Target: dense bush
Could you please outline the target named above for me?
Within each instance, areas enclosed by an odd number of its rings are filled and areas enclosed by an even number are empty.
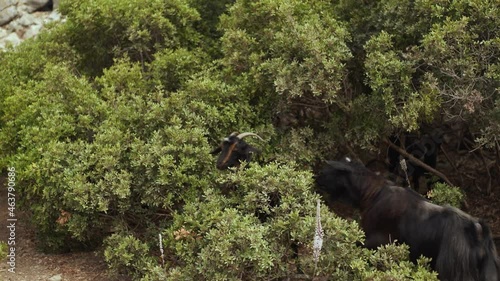
[[[3,260],[7,258],[8,252],[8,248],[7,243],[3,242],[0,242],[0,260]]]
[[[449,205],[453,206],[457,208],[461,208],[465,198],[463,191],[456,187],[450,186],[444,183],[436,183],[432,189],[427,193],[427,197],[434,203],[441,205]]]
[[[363,235],[355,222],[348,222],[331,214],[323,204],[322,210],[324,237],[323,251],[318,264],[313,263],[312,244],[315,228],[315,203],[318,197],[311,189],[312,180],[310,172],[296,171],[293,165],[282,165],[274,163],[265,166],[253,165],[248,169],[226,174],[220,177],[219,182],[223,190],[207,189],[201,199],[186,204],[183,210],[174,215],[173,223],[165,232],[164,246],[167,259],[167,280],[252,280],[296,278],[298,268],[308,276],[327,276],[339,280],[351,280],[397,276],[415,277],[419,280],[431,280],[436,277],[421,267],[417,267],[408,261],[408,251],[403,247],[390,246],[391,251],[383,249],[370,259],[373,252],[356,246],[356,242],[362,239]],[[298,259],[294,255],[292,243],[298,245]],[[383,268],[378,266],[385,260]]]
[[[459,119],[468,124],[478,145],[495,152],[500,130],[498,4],[486,1],[381,1],[359,6],[352,1],[220,1],[215,3],[193,0],[160,1],[64,0],[59,7],[67,20],[0,56],[0,170],[13,165],[19,173],[19,205],[31,215],[41,248],[52,251],[101,246],[110,268],[127,273],[137,280],[255,280],[321,276],[336,280],[436,280],[435,274],[427,271],[424,259],[417,266],[409,262],[406,246],[391,245],[372,251],[356,246],[364,237],[356,222],[343,220],[322,205],[323,249],[317,265],[312,254],[317,198],[311,172],[321,160],[347,153],[366,159],[383,138],[400,131],[417,131],[424,125],[447,126]],[[264,142],[248,140],[262,151],[259,160],[242,170],[218,171],[209,152],[225,136],[234,131],[253,131],[263,136]],[[438,188],[433,190],[433,200],[443,197],[456,203],[462,199]],[[160,252],[158,234],[163,234],[163,259]]]
[[[64,39],[79,55],[79,68],[92,75],[99,74],[105,68],[111,66],[114,58],[125,56],[130,57],[133,61],[149,62],[153,60],[153,56],[156,52],[165,48],[175,49],[181,47],[196,48],[200,39],[200,35],[194,28],[193,24],[200,19],[199,13],[182,0],[170,1],[153,0],[144,5],[144,1],[99,0],[101,1],[62,1],[59,8],[62,14],[67,16],[67,21],[64,26]]]

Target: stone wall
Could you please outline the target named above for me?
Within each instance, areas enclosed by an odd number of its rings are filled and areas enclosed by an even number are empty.
[[[47,22],[56,21],[61,20],[61,17],[57,10],[59,0],[0,0],[0,51],[6,49],[9,45],[16,46],[26,39],[36,36]]]

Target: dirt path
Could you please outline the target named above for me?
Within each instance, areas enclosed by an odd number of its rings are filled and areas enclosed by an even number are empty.
[[[123,277],[112,277],[108,272],[106,264],[101,256],[93,252],[86,252],[62,254],[44,254],[36,250],[33,230],[28,227],[28,221],[25,215],[16,210],[16,215],[19,219],[16,223],[15,236],[16,247],[15,274],[8,271],[10,267],[5,260],[2,260],[0,266],[0,281],[41,281],[52,280],[85,281],[98,280],[109,281],[128,280]],[[0,241],[6,241],[10,232],[7,228],[8,223],[7,196],[7,191],[5,187],[5,181],[0,177]],[[57,275],[61,276],[60,280]]]

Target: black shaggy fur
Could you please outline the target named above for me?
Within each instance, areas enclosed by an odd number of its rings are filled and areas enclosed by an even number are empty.
[[[361,226],[366,234],[365,247],[374,248],[396,240],[410,246],[410,257],[414,262],[422,255],[432,258],[431,266],[438,272],[440,280],[447,281],[499,281],[500,271],[499,261],[489,228],[485,223],[455,208],[439,206],[429,202],[413,190],[397,186],[369,170],[361,164],[348,160],[341,161],[329,161],[327,165],[316,178],[316,182],[320,189],[334,199],[343,199],[361,210],[362,215]]]
[[[426,134],[421,136],[406,134],[404,136],[404,142],[398,137],[394,136],[389,139],[396,145],[404,148],[407,152],[432,168],[436,168],[438,154],[442,141],[442,133],[437,130],[431,134]],[[415,190],[419,189],[419,179],[428,172],[423,168],[407,160],[407,170],[406,172],[411,179],[411,185]],[[400,159],[402,156],[395,150],[389,147],[388,151],[389,171],[394,174],[405,178],[405,173],[401,170],[400,163]],[[428,189],[430,186],[428,183],[427,185]]]

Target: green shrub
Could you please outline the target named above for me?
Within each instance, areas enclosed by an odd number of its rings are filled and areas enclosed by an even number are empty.
[[[0,241],[0,260],[3,260],[7,258],[8,252],[8,247],[7,243],[2,241],[1,243]]]
[[[407,248],[393,245],[394,251],[375,252],[356,246],[356,243],[363,239],[363,233],[355,222],[351,222],[338,218],[322,205],[322,222],[324,234],[323,249],[317,264],[313,260],[312,245],[315,228],[316,201],[319,196],[310,190],[312,179],[310,173],[298,170],[291,164],[282,164],[272,163],[264,166],[252,164],[250,168],[224,173],[219,179],[220,189],[207,189],[201,199],[188,203],[182,211],[175,214],[173,224],[164,231],[167,280],[255,280],[293,278],[298,272],[298,268],[308,276],[328,276],[332,279],[341,280],[364,280],[378,276],[393,277],[406,276],[410,278],[417,276],[424,276],[420,280],[435,280],[435,274],[427,271],[423,263],[418,267],[409,262]],[[292,244],[299,245],[298,259],[294,258]],[[380,268],[376,267],[384,261],[385,266]]]
[[[340,219],[322,204],[323,251],[317,264],[312,257],[317,195],[314,191],[311,169],[319,159],[353,151],[375,149],[378,140],[398,130],[417,130],[422,123],[432,120],[438,109],[445,109],[448,116],[464,119],[484,147],[494,147],[498,134],[499,106],[498,91],[498,8],[493,1],[379,1],[360,6],[347,1],[226,1],[211,3],[196,0],[176,1],[62,0],[60,10],[68,19],[59,25],[53,25],[37,37],[0,56],[0,169],[12,165],[18,170],[20,207],[30,212],[42,249],[57,251],[104,244],[106,260],[112,269],[130,274],[135,280],[293,279],[299,268],[303,274],[337,280],[436,280],[423,259],[416,266],[408,261],[408,252],[405,246],[389,245],[374,252],[357,246],[364,236],[356,222]],[[264,136],[265,142],[248,141],[262,150],[260,165],[256,160],[246,169],[217,171],[209,151],[232,131],[252,131]],[[437,187],[431,194],[432,199],[455,205],[462,199],[454,189]],[[158,234],[163,233],[164,267],[160,257]],[[299,253],[295,260],[292,245],[298,245]]]
[[[79,67],[92,75],[99,75],[103,69],[112,65],[113,59],[125,56],[130,57],[133,61],[150,62],[157,51],[166,48],[173,49],[181,47],[192,48],[198,46],[200,36],[193,27],[194,22],[200,19],[200,14],[183,0],[167,1],[156,0],[145,2],[140,0],[124,1],[119,0],[75,1],[61,1],[59,9],[63,15],[67,16],[67,20],[64,26],[65,31],[63,40],[69,43],[79,54]]]
[[[463,191],[457,187],[451,186],[444,183],[436,183],[431,190],[427,193],[427,197],[434,203],[440,205],[450,205],[457,208],[460,208],[465,199],[465,195]]]
[[[439,98],[439,93],[432,83],[432,80],[422,79],[420,91],[416,91],[412,84],[412,79],[415,75],[417,61],[406,59],[401,59],[397,51],[394,47],[392,36],[386,32],[382,32],[378,35],[373,37],[366,43],[365,48],[367,55],[365,62],[365,66],[369,84],[373,91],[372,95],[379,97],[384,103],[385,114],[394,127],[412,131],[417,130],[423,121],[430,121],[440,105]]]
[[[138,280],[146,273],[148,268],[153,262],[153,257],[149,255],[149,246],[133,236],[124,234],[113,234],[105,240],[104,244],[107,248],[104,252],[105,259],[111,269],[128,274]]]
[[[99,91],[95,90],[85,78],[79,78],[64,66],[47,64],[41,82],[32,82],[17,88],[13,95],[5,99],[5,126],[0,134],[0,138],[11,150],[5,150],[5,163],[15,166],[19,173],[21,191],[24,195],[21,204],[29,203],[41,242],[45,249],[60,250],[70,246],[68,238],[93,245],[104,238],[109,229],[122,224],[123,220],[130,223],[151,223],[143,216],[151,216],[159,208],[172,211],[193,198],[214,179],[210,174],[213,169],[202,116],[203,102],[185,99],[183,95],[174,94],[168,95],[144,78],[145,74],[138,63],[118,59],[114,66],[106,70],[96,81]],[[62,212],[70,212],[71,218],[63,224],[55,224]]]

